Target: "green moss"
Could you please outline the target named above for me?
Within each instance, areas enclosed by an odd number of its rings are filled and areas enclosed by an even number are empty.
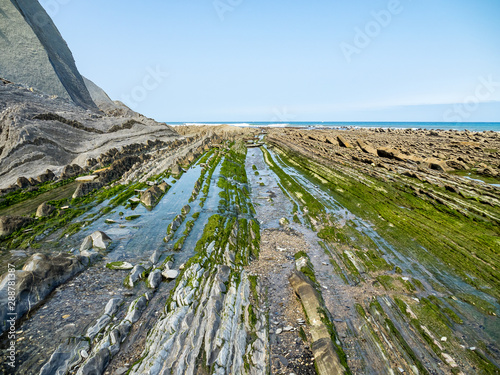
[[[376,280],[380,282],[380,283],[384,288],[385,289],[389,291],[391,290],[395,290],[396,289],[395,287],[393,278],[389,275],[381,275],[377,277]]]
[[[108,263],[106,264],[106,268],[113,270],[117,268],[118,267],[120,267],[125,263],[121,261],[117,261],[119,262],[114,262]]]
[[[248,314],[251,327],[254,328],[256,325],[258,321],[258,319],[253,307],[252,304],[249,304],[248,307]]]
[[[248,277],[250,284],[250,290],[253,297],[256,302],[260,301],[259,300],[258,291],[257,293],[258,276],[254,275],[249,275]]]
[[[324,308],[318,308],[318,312],[320,315],[321,321],[324,323],[328,330],[333,344],[336,349],[337,354],[339,358],[340,363],[341,363],[345,370],[344,374],[349,375],[353,375],[348,365],[347,356],[344,351],[341,345],[335,328],[333,324],[329,312]]]
[[[307,343],[308,341],[307,336],[303,328],[304,327],[300,327],[298,331],[299,336],[303,341],[303,342]]]
[[[137,219],[142,216],[140,215],[133,215],[125,217],[125,220],[132,221]]]
[[[495,308],[492,304],[481,298],[477,296],[471,294],[463,293],[457,293],[457,297],[461,299],[463,301],[475,307],[480,311],[489,315],[497,315],[496,309]]]
[[[377,232],[393,246],[406,254],[410,253],[421,262],[435,265],[437,257],[465,281],[479,289],[496,297],[500,298],[500,261],[498,255],[498,244],[497,240],[500,235],[500,227],[486,216],[465,215],[438,202],[424,199],[415,193],[407,184],[403,183],[404,179],[387,182],[364,173],[360,179],[356,177],[361,173],[345,167],[338,168],[334,165],[325,166],[288,150],[280,150],[288,160],[293,160],[294,167],[303,173],[311,180],[321,186],[328,192],[342,205],[358,216],[375,224]],[[468,202],[482,210],[498,216],[500,209],[477,202]],[[444,189],[431,185],[424,188],[439,191],[439,194],[451,194]],[[469,249],[477,249],[474,253]],[[422,252],[422,246],[427,250]],[[321,175],[321,180],[316,177]]]
[[[55,189],[66,185],[73,182],[77,177],[73,177],[66,180],[57,182],[48,182],[41,184],[37,185],[34,190],[29,191],[25,189],[20,189],[0,197],[0,210],[14,205],[19,203],[36,197],[44,193],[51,191]]]
[[[366,318],[366,314],[362,306],[358,303],[356,303],[355,306],[356,310],[361,317]]]
[[[423,374],[429,374],[425,367],[422,364],[414,352],[411,348],[398,330],[390,319],[386,318],[385,322],[388,329],[399,342],[402,347],[412,360],[419,371]]]
[[[291,176],[284,172],[283,170],[272,157],[270,153],[264,147],[260,147],[264,155],[264,159],[270,168],[277,176],[279,178],[280,186],[289,193],[289,195],[293,196],[302,203],[301,207],[306,207],[310,215],[317,217],[322,214],[325,214],[325,209],[323,204],[312,195],[299,183]]]

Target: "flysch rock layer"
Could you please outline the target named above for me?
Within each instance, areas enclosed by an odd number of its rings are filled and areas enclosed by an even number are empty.
[[[24,0],[0,0],[0,58],[0,76],[10,81],[21,83],[33,87],[50,95],[55,95],[72,101],[83,108],[97,110],[83,79],[76,67],[72,53],[54,24],[38,1]]]
[[[49,169],[58,175],[62,172],[63,167],[69,164],[76,164],[83,168],[90,161],[111,150],[133,144],[144,144],[157,141],[170,142],[178,138],[178,134],[168,126],[128,110],[125,116],[110,116],[87,110],[60,98],[52,98],[43,93],[31,91],[20,85],[0,81],[0,163],[0,188],[5,188],[17,181],[20,176],[34,178]]]

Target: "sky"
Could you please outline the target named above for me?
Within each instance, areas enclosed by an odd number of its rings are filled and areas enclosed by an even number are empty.
[[[71,49],[80,73],[104,89],[113,100],[120,100],[142,114],[165,122],[326,121],[443,121],[450,122],[483,121],[500,121],[500,0],[494,0],[225,0],[98,0],[40,0]]]

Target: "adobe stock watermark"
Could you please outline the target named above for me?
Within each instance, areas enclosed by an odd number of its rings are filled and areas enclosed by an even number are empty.
[[[68,4],[74,0],[41,0],[41,4],[46,11],[50,16],[52,18],[56,17],[62,7]],[[46,25],[50,22],[50,18],[43,12],[41,11],[36,13],[33,17],[34,23],[39,26],[42,27]]]
[[[474,93],[464,98],[464,100],[460,103],[455,104],[442,115],[445,122],[462,122],[470,118],[471,115],[479,109],[481,103],[489,100],[500,87],[500,81],[495,81],[493,76],[491,74],[486,78],[482,76],[478,78],[479,82],[475,89]]]
[[[7,329],[6,328],[7,333],[8,345],[6,352],[4,361],[9,367],[14,368],[16,367],[16,322],[17,318],[16,305],[16,277],[15,268],[13,264],[8,264],[7,281],[6,279],[7,287],[7,319],[6,323]]]
[[[404,7],[400,0],[389,0],[386,9],[371,12],[372,19],[365,24],[364,28],[357,27],[354,29],[355,33],[352,43],[343,42],[339,44],[342,51],[347,62],[350,63],[353,55],[358,55],[370,45],[382,32],[386,28],[391,24],[393,17],[402,13],[404,9]]]
[[[225,14],[228,12],[232,12],[239,6],[243,3],[243,0],[214,0],[212,3],[215,10],[221,22],[223,22],[225,18]]]
[[[154,68],[150,67],[146,68],[146,73],[142,79],[141,83],[132,88],[129,94],[123,94],[121,98],[123,102],[133,109],[138,107],[140,103],[146,100],[150,92],[155,90],[161,86],[161,84],[171,75],[167,72],[163,71],[161,67],[158,65]]]

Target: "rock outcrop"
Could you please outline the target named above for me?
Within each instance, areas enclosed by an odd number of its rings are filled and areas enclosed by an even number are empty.
[[[51,215],[54,211],[55,209],[56,208],[44,202],[37,208],[36,215],[37,218],[44,217]]]
[[[10,305],[7,302],[9,296],[8,291],[8,275],[4,275],[3,279],[0,282],[0,316],[1,318],[0,333],[3,333],[7,327],[8,313],[14,311],[8,310],[8,306],[15,306],[15,311],[18,320],[28,311],[34,308],[46,298],[52,290],[85,268],[88,261],[85,257],[79,256],[75,257],[66,255],[60,255],[53,257],[49,257],[43,254],[34,254],[26,263],[22,270],[15,270],[15,289],[13,296],[16,304]]]
[[[72,54],[66,43],[52,21],[38,1],[18,0],[0,0],[0,51],[0,72],[3,77],[11,81],[24,84],[51,95],[56,95],[62,98],[69,100],[86,109],[97,110],[97,107],[93,101],[81,75],[78,71]]]
[[[33,221],[33,219],[25,217],[11,216],[2,216],[0,219],[0,238],[7,236],[15,232]]]

